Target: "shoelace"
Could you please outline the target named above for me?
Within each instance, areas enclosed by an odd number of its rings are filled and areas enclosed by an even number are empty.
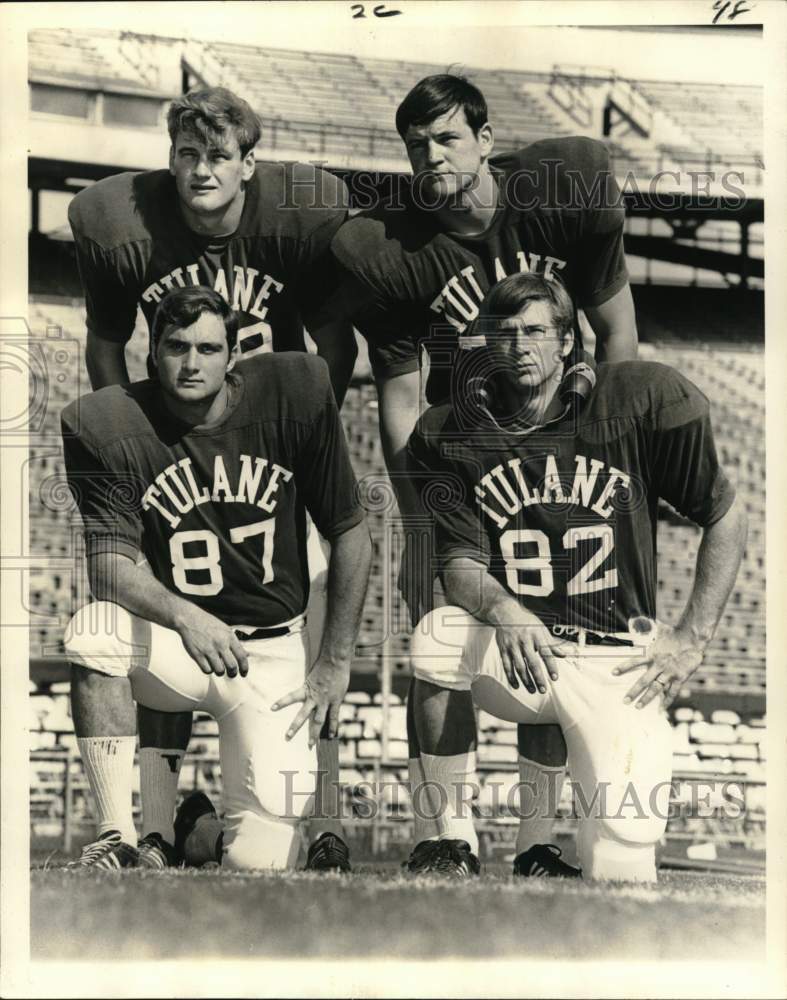
[[[71,864],[75,867],[87,866],[98,861],[114,847],[121,843],[120,836],[116,836],[98,840],[89,844],[84,846],[81,852],[80,857],[77,861]]]
[[[312,863],[319,862],[326,862],[339,867],[347,862],[348,858],[347,853],[334,838],[324,838],[317,843],[311,858]]]
[[[420,850],[415,853],[411,860],[412,867],[416,872],[424,867],[430,868],[442,851],[441,841],[425,841]]]
[[[139,846],[139,860],[141,865],[145,867],[153,867],[163,869],[168,868],[168,862],[164,850],[154,841],[142,841]]]
[[[433,870],[444,873],[449,873],[458,869],[464,872],[469,872],[469,866],[466,858],[464,852],[459,849],[458,845],[449,841],[438,841],[439,847],[433,865]]]

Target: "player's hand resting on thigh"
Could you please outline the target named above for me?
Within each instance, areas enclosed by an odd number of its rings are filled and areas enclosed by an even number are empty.
[[[246,651],[232,628],[209,613],[184,600],[184,608],[179,611],[176,628],[187,652],[196,662],[204,673],[234,677],[239,673],[244,677],[248,672],[248,660]]]
[[[543,694],[547,689],[547,675],[555,682],[558,678],[558,660],[570,654],[572,650],[570,644],[562,641],[553,636],[537,617],[519,606],[507,603],[505,609],[506,619],[495,623],[495,635],[503,667],[509,682],[513,688],[518,688],[520,679],[531,695],[538,689]]]
[[[302,686],[281,698],[271,706],[274,712],[297,702],[303,702],[302,707],[288,729],[285,737],[288,741],[298,732],[305,722],[309,719],[309,746],[313,747],[318,741],[327,715],[329,722],[329,738],[335,738],[338,732],[339,708],[349,686],[350,674],[350,663],[338,663],[326,656],[321,656],[315,663]]]
[[[659,621],[657,638],[647,647],[644,656],[630,660],[614,670],[613,674],[618,675],[646,668],[624,697],[625,704],[637,701],[636,708],[642,709],[656,697],[662,697],[665,707],[669,705],[680,689],[695,672],[703,660],[706,644],[688,629],[675,628]]]

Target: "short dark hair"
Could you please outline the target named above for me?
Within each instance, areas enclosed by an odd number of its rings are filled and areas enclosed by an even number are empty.
[[[515,315],[531,302],[544,301],[550,304],[555,325],[562,340],[573,330],[575,310],[571,297],[560,279],[555,276],[548,280],[543,275],[533,272],[523,272],[507,276],[495,284],[488,292],[483,302],[478,320],[478,333],[485,333],[491,321]]]
[[[155,358],[162,337],[171,329],[184,329],[191,325],[204,313],[210,313],[219,317],[224,323],[228,348],[230,354],[237,343],[238,327],[238,317],[223,298],[216,292],[207,286],[189,286],[173,290],[159,303],[152,321],[150,353]]]
[[[475,136],[488,120],[488,111],[486,102],[480,90],[463,77],[450,74],[438,74],[424,78],[413,87],[398,107],[395,120],[398,133],[404,139],[410,125],[426,125],[459,105],[463,108],[466,119]]]
[[[248,103],[228,89],[221,87],[194,88],[171,103],[167,115],[167,125],[171,142],[174,147],[179,132],[192,134],[207,145],[222,145],[230,129],[234,132],[243,157],[258,144],[261,134],[261,120]]]

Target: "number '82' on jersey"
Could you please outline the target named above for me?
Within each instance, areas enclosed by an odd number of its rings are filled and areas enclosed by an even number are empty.
[[[439,567],[460,556],[481,563],[515,598],[547,624],[580,626],[604,632],[627,631],[628,619],[636,615],[656,616],[656,534],[658,502],[661,498],[698,525],[707,526],[721,518],[733,501],[734,490],[718,463],[710,422],[708,401],[696,387],[673,369],[656,363],[628,362],[598,366],[597,384],[580,413],[525,434],[501,431],[491,423],[463,424],[461,413],[444,404],[426,412],[410,440],[408,453],[413,474],[424,486],[425,505],[433,496],[434,552]]]

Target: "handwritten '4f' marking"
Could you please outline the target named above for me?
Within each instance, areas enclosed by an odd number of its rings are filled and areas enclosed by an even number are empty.
[[[713,9],[717,11],[711,23],[715,24],[726,15],[727,19],[731,21],[741,14],[751,11],[753,6],[747,6],[747,0],[735,0],[734,4],[729,0],[714,0]]]

